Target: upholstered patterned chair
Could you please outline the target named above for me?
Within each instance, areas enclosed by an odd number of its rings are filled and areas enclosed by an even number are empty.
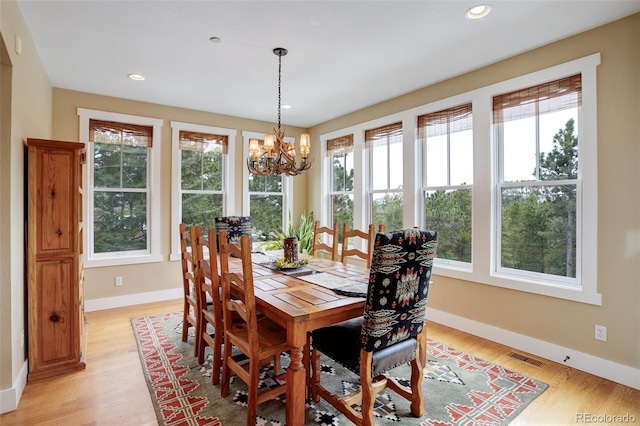
[[[227,216],[225,217],[216,217],[215,220],[216,235],[219,241],[219,235],[221,231],[225,232],[227,236],[228,242],[239,243],[241,235],[247,235],[251,238],[252,230],[251,218],[243,216]]]
[[[412,228],[376,234],[364,316],[312,331],[312,363],[311,396],[316,403],[321,396],[357,425],[374,425],[373,408],[376,394],[388,387],[411,402],[411,413],[417,417],[423,415],[422,371],[426,363],[426,340],[425,311],[433,260],[437,246],[437,232]],[[333,359],[360,376],[361,390],[342,397],[332,393],[320,384],[320,352]],[[411,390],[401,386],[395,379],[388,377],[383,373],[405,363],[411,363]],[[361,401],[361,414],[351,406]]]

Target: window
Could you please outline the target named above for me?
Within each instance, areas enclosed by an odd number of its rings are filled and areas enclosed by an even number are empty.
[[[284,229],[288,223],[287,213],[288,209],[288,198],[292,195],[288,194],[288,177],[273,175],[262,176],[249,173],[247,167],[244,167],[246,185],[243,214],[251,217],[253,231],[252,236],[254,242],[269,241],[271,231],[278,231]],[[263,145],[264,134],[243,131],[245,153],[244,158],[248,158],[248,151],[249,139],[257,139]],[[285,137],[286,142],[293,143],[295,139]]]
[[[160,138],[161,120],[88,110],[78,109],[80,120],[80,139],[88,142],[86,171],[88,184],[84,186],[87,192],[84,198],[87,211],[84,233],[88,267],[161,260],[159,253],[159,222],[157,212],[158,204],[154,203],[153,193],[159,184],[159,147],[154,145]]]
[[[215,226],[215,217],[227,215],[233,204],[233,183],[229,176],[229,162],[234,153],[232,141],[236,134],[236,130],[195,124],[172,121],[172,192],[178,202],[172,203],[172,226],[171,235],[172,251],[171,260],[180,259],[179,236],[179,224],[183,221],[187,226],[200,225],[205,230]]]
[[[402,122],[392,124],[365,131],[365,147],[369,153],[369,185],[371,221],[377,229],[380,224],[384,225],[387,230],[399,229],[403,227],[403,194],[402,190],[403,174],[403,151]]]
[[[437,229],[439,234],[438,259],[469,263],[471,262],[472,241],[472,194],[473,172],[473,133],[472,104],[463,105],[419,116],[418,121],[418,139],[422,141],[424,200],[426,225],[426,229]]]
[[[327,140],[327,156],[330,162],[331,178],[330,200],[331,208],[331,217],[327,225],[331,227],[335,220],[340,224],[347,223],[350,229],[354,227],[354,158],[353,135],[348,135],[343,137]],[[342,228],[340,228],[338,238],[341,239]]]
[[[496,227],[497,255],[497,269],[499,273],[521,275],[531,278],[577,285],[577,260],[580,254],[577,239],[581,221],[577,207],[581,204],[580,181],[578,170],[580,145],[578,133],[582,100],[582,80],[580,74],[493,97],[493,126],[499,150],[496,216],[500,224]]]
[[[375,224],[384,223],[387,229],[418,224],[439,230],[438,258],[434,264],[434,274],[457,279],[601,306],[602,298],[598,291],[598,160],[597,68],[600,63],[600,54],[585,57],[445,98],[367,122],[355,124],[320,136],[324,142],[352,133],[354,155],[353,198],[354,226],[364,228],[372,219]],[[333,156],[323,155],[322,217],[327,220],[334,175]],[[328,143],[321,147],[329,151]]]

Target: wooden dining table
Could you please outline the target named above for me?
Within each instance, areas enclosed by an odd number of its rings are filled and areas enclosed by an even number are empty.
[[[310,263],[297,270],[280,270],[269,265],[269,257],[277,258],[280,252],[268,252],[263,255],[253,255],[255,296],[258,310],[287,330],[287,342],[290,349],[290,364],[286,372],[286,424],[292,426],[302,426],[305,421],[305,399],[307,395],[307,382],[309,375],[309,356],[303,356],[307,340],[307,333],[313,330],[363,315],[365,298],[340,294],[330,288],[310,281],[311,278],[328,278],[332,287],[343,282],[345,286],[358,282],[364,285],[369,276],[369,269],[320,258],[310,258]]]

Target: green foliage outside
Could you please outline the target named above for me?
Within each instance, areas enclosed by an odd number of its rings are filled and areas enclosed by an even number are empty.
[[[446,259],[464,262],[471,262],[472,202],[472,189],[459,189],[450,191],[439,190],[426,194],[426,229],[433,229],[438,231],[438,257]]]
[[[251,174],[249,180],[250,202],[250,213],[253,231],[253,242],[262,242],[268,240],[272,232],[282,228],[284,213],[283,208],[282,177],[274,175],[261,176]]]
[[[94,221],[94,253],[101,253],[140,250],[146,250],[148,245],[146,220],[148,203],[146,190],[147,164],[147,148],[107,143],[94,143],[94,209],[93,213]]]
[[[570,119],[554,137],[554,147],[550,153],[540,153],[540,180],[550,182],[533,187],[525,186],[503,188],[502,193],[501,265],[507,268],[570,277],[575,277],[576,247],[576,185],[557,185],[550,181],[577,178],[578,154],[577,148],[578,140],[574,133],[574,119]],[[472,194],[470,190],[435,191],[426,195],[426,227],[439,231],[438,257],[463,262],[471,262],[471,208]]]
[[[342,191],[353,191],[354,185],[354,169],[350,168],[348,172],[346,171],[347,157],[352,157],[354,152],[350,151],[339,155],[334,155],[333,160],[333,191],[339,192]],[[333,220],[339,222],[339,233],[338,237],[341,242],[342,238],[342,224],[347,223],[349,228],[353,228],[353,214],[354,210],[353,201],[353,195],[349,194],[335,194],[331,197]]]
[[[576,185],[559,185],[551,183],[534,187],[505,188],[502,192],[502,254],[501,263],[503,267],[569,277],[576,277]],[[540,154],[540,179],[544,182],[577,178],[578,164],[578,139],[575,133],[575,122],[572,117],[554,137],[552,152]]]
[[[182,222],[188,226],[202,226],[205,233],[210,229],[215,228],[215,218],[223,216],[223,154],[219,151],[181,150],[181,180],[182,202]]]

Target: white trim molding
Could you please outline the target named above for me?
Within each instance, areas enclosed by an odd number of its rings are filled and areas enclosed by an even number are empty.
[[[184,295],[182,287],[179,288],[150,292],[141,293],[112,297],[97,299],[85,300],[85,312],[90,312],[109,309],[155,302],[179,299],[183,299]]]
[[[20,370],[16,379],[11,388],[0,390],[0,414],[2,414],[16,410],[27,382],[28,366],[28,361],[25,360]]]
[[[538,356],[557,363],[561,364],[640,390],[640,369],[621,364],[585,353],[503,329],[438,310],[427,308],[427,321],[432,321],[495,342]]]

